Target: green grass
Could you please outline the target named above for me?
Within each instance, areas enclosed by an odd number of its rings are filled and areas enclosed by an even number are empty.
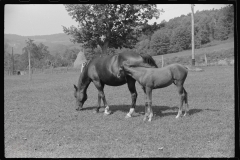
[[[105,92],[108,103],[113,114],[106,116],[103,115],[104,108],[100,108],[100,113],[96,114],[92,113],[97,103],[97,91],[92,83],[87,90],[88,98],[84,106],[85,110],[78,112],[75,109],[75,100],[73,94],[74,89],[72,84],[76,84],[79,76],[79,72],[70,72],[59,74],[34,74],[32,83],[28,81],[28,76],[4,76],[4,126],[5,158],[16,157],[20,158],[25,157],[42,157],[46,158],[81,157],[234,157],[234,85],[234,70],[233,66],[213,66],[209,67],[204,67],[204,72],[189,72],[188,76],[185,83],[185,87],[189,95],[190,116],[176,119],[179,97],[176,89],[174,85],[153,91],[153,106],[154,118],[152,122],[143,122],[144,106],[144,95],[141,87],[137,84],[138,97],[135,117],[128,119],[124,118],[128,111],[131,103],[130,94],[126,85],[115,87],[105,86]]]

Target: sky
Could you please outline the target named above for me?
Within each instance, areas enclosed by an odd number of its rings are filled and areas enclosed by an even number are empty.
[[[62,4],[20,4],[16,5],[12,4],[6,4],[4,10],[4,34],[15,34],[23,36],[46,35],[61,33],[63,33],[63,27],[61,26],[69,27],[73,25],[76,26],[79,24],[69,16],[65,8]],[[165,12],[161,14],[159,19],[156,20],[155,18],[149,21],[149,25],[155,22],[159,23],[163,20],[168,21],[173,18],[178,17],[182,15],[186,15],[191,12],[191,4],[158,4],[157,7],[159,9],[163,9]],[[224,4],[196,4],[194,7],[194,13],[198,11],[214,9],[219,9],[228,5]]]

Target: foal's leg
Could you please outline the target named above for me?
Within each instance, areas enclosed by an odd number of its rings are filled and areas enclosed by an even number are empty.
[[[145,98],[145,104],[144,109],[145,107],[145,112],[143,113],[145,113],[143,121],[147,121],[146,120],[148,116],[148,112],[147,108],[148,110],[148,105],[146,92],[146,88],[143,86],[142,85],[143,92],[144,90]]]
[[[152,105],[152,89],[148,87],[146,87],[146,93],[147,97],[148,109],[147,108],[148,112],[147,110],[148,113],[147,114],[149,118],[148,122],[149,121],[151,121],[153,116]],[[146,113],[145,114],[146,116]]]
[[[94,84],[98,90],[99,94],[98,92],[98,95],[100,98],[98,98],[98,103],[100,101],[101,103],[101,98],[103,100],[103,103],[105,107],[105,111],[104,114],[108,115],[112,112],[109,111],[109,107],[107,103],[103,89],[104,89],[104,84],[100,83],[102,82],[97,81],[93,81]],[[100,107],[100,103],[98,107],[97,109],[99,110]]]
[[[180,104],[178,113],[176,117],[177,118],[179,118],[182,114],[182,110],[183,102],[185,98],[185,95],[183,86],[181,85],[176,84],[176,85],[178,88],[178,92],[180,96]]]
[[[147,121],[146,120],[148,117],[148,102],[145,102],[145,113],[143,121]]]
[[[130,107],[129,113],[124,117],[127,118],[132,117],[132,115],[135,109],[136,104],[137,96],[138,95],[136,91],[135,84],[136,80],[128,76],[127,78],[127,82],[128,88],[131,94],[132,102],[131,109]]]
[[[185,96],[184,100],[185,102],[185,112],[184,116],[188,115],[189,110],[188,99],[188,95],[184,87],[183,89]]]
[[[152,101],[149,105],[150,110],[149,119],[148,121],[152,121],[153,116],[152,103]]]

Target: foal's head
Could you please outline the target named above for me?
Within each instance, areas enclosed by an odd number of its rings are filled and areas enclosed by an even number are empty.
[[[125,61],[119,66],[119,70],[117,76],[119,79],[123,71],[124,73],[125,71],[125,67],[129,67],[130,66],[130,62],[129,61]]]

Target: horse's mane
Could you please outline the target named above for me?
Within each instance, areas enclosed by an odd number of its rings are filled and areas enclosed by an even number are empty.
[[[85,65],[81,73],[80,74],[78,82],[78,87],[79,87],[83,84],[84,84],[87,79],[87,71],[86,73],[88,66],[88,65],[91,60],[88,60]]]
[[[155,67],[155,68],[159,68],[158,67],[156,64],[155,60],[148,54],[141,54],[139,55],[143,58],[143,62]]]

